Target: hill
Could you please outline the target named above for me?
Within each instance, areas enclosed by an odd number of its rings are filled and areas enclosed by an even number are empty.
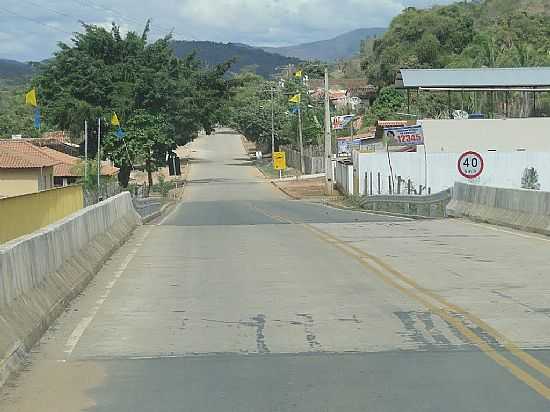
[[[238,73],[243,69],[253,71],[262,76],[267,78],[276,72],[277,68],[291,64],[296,65],[300,63],[300,59],[286,57],[275,53],[270,53],[258,48],[234,43],[219,43],[207,41],[173,41],[172,47],[177,57],[182,57],[196,51],[197,57],[207,65],[214,65],[222,63],[235,57],[236,61],[231,70],[234,73]]]
[[[8,79],[21,78],[29,76],[34,72],[32,66],[26,63],[22,63],[17,61],[4,59],[0,59],[0,79]]]
[[[381,39],[376,40],[370,53],[363,56],[362,67],[366,70],[370,81],[380,86],[393,84],[397,71],[401,68],[519,67],[524,66],[550,66],[550,11],[546,0],[488,0],[484,2],[458,3],[426,9],[409,8],[393,19],[388,30]]]
[[[285,47],[264,47],[263,50],[273,53],[277,53],[289,57],[296,57],[305,60],[311,60],[332,61],[349,58],[359,53],[362,40],[369,38],[380,36],[387,30],[383,28],[364,28],[351,31],[340,35],[331,39]]]

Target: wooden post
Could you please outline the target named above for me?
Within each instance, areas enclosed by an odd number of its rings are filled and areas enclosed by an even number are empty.
[[[392,181],[392,177],[390,176],[388,176],[389,188],[389,194],[391,195],[393,194]]]
[[[408,179],[407,184],[407,189],[408,195],[411,195],[411,181],[412,180]]]
[[[382,194],[381,193],[381,175],[379,171],[378,173],[378,195]]]

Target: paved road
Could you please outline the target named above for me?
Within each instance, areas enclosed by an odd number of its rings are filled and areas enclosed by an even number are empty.
[[[548,275],[548,239],[459,221],[415,221],[342,210],[286,199],[247,162],[238,136],[222,133],[194,141],[192,166],[184,201],[164,221],[141,227],[111,259],[83,295],[75,301],[34,350],[28,368],[0,394],[0,411],[129,411],[255,411],[369,411],[382,412],[549,411],[550,405],[550,279]]]

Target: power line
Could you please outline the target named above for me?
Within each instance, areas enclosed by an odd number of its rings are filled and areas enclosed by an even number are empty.
[[[32,18],[28,17],[12,11],[11,10],[0,7],[0,10],[17,17],[20,18],[30,21],[48,28],[52,30],[55,30],[72,36],[75,33],[65,31],[65,30],[59,28]]]
[[[106,11],[111,13],[116,16],[120,19],[135,24],[140,25],[144,23],[136,19],[126,16],[119,10],[96,3],[90,0],[83,1],[81,0],[71,0],[80,5],[102,11]],[[171,33],[178,34],[180,33],[175,33],[174,28],[169,28],[166,26],[158,25],[159,29],[154,28],[155,27],[151,28],[151,31],[160,34],[166,35],[161,29],[165,30]],[[190,33],[190,37],[194,40],[198,39]],[[182,38],[187,37],[185,36],[181,36]]]

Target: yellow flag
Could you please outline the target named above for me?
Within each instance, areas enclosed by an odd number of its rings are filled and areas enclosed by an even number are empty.
[[[301,94],[297,94],[293,96],[289,99],[289,102],[296,103],[298,103],[298,105],[301,101]]]
[[[298,78],[302,78],[303,76],[303,72],[301,69],[295,72],[295,77]]]
[[[111,119],[111,125],[116,126],[120,126],[120,123],[118,117],[116,113],[113,113]]]
[[[37,104],[36,89],[34,88],[31,90],[26,94],[25,101],[26,104],[35,107],[37,107]]]

